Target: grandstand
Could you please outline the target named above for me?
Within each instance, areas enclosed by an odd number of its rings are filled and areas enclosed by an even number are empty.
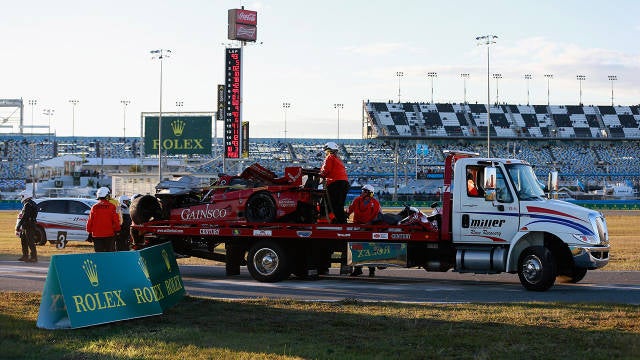
[[[607,182],[628,182],[637,188],[640,172],[640,106],[526,105],[493,104],[490,110],[491,154],[497,157],[517,157],[536,165],[536,173],[543,179],[550,170],[558,170],[565,183],[581,184],[584,189],[602,187]],[[372,102],[363,102],[363,119],[365,139],[340,139],[341,153],[351,179],[359,183],[372,183],[385,191],[393,188],[394,174],[400,185],[399,193],[437,192],[437,185],[431,186],[429,180],[441,177],[443,162],[442,150],[451,148],[485,153],[488,121],[486,104],[451,104]],[[110,162],[103,159],[137,159],[146,164],[142,171],[153,172],[155,154],[146,155],[140,138],[80,137],[50,137],[46,135],[14,135],[0,136],[0,191],[11,191],[24,188],[31,166],[59,156],[73,155],[81,158],[86,165],[96,167]],[[249,157],[243,164],[258,162],[278,173],[282,173],[285,166],[319,167],[323,159],[322,145],[331,139],[275,139],[253,138],[249,144]],[[223,171],[222,144],[218,138],[213,144],[210,155],[181,156],[169,157],[168,161],[181,162],[173,170],[201,174],[216,175]],[[127,172],[127,168],[115,167],[108,170],[114,172]],[[56,176],[54,172],[42,173],[37,178]],[[394,160],[397,149],[398,161]]]

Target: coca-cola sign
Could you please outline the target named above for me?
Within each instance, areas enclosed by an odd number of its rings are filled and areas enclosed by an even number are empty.
[[[255,11],[246,10],[242,9],[236,9],[236,18],[235,22],[241,24],[253,25],[257,25],[257,12]]]
[[[236,23],[236,24],[257,25],[257,12],[249,10],[241,9],[228,9],[228,20],[229,24]]]

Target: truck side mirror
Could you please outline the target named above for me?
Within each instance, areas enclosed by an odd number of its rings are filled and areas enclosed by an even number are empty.
[[[558,185],[558,173],[557,171],[553,171],[549,173],[547,186],[549,194],[549,198],[556,199],[557,199]]]
[[[485,201],[494,201],[496,197],[496,174],[497,172],[495,167],[491,166],[484,167],[484,185],[483,187],[485,195]]]

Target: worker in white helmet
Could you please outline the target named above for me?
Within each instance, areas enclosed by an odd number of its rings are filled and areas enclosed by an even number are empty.
[[[116,207],[108,199],[110,191],[107,187],[102,187],[97,190],[96,195],[99,202],[92,206],[86,226],[86,230],[90,233],[94,244],[94,250],[97,252],[108,252],[115,251],[115,239],[116,235],[120,230],[120,220],[116,211]]]
[[[341,224],[347,222],[347,217],[344,208],[347,193],[350,187],[347,174],[346,169],[342,161],[338,155],[339,147],[335,142],[329,142],[324,145],[325,158],[320,170],[320,176],[324,177],[325,181],[330,209],[334,216],[331,222]]]

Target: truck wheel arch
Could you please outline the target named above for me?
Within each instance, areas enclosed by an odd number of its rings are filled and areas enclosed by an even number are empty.
[[[559,275],[563,273],[566,264],[567,268],[572,270],[573,262],[570,252],[567,245],[557,236],[551,233],[545,232],[530,232],[528,233],[521,233],[520,237],[515,239],[509,251],[507,262],[507,267],[506,271],[512,273],[517,272],[519,257],[524,250],[532,246],[542,246],[547,248],[553,255],[557,263],[558,271]]]

